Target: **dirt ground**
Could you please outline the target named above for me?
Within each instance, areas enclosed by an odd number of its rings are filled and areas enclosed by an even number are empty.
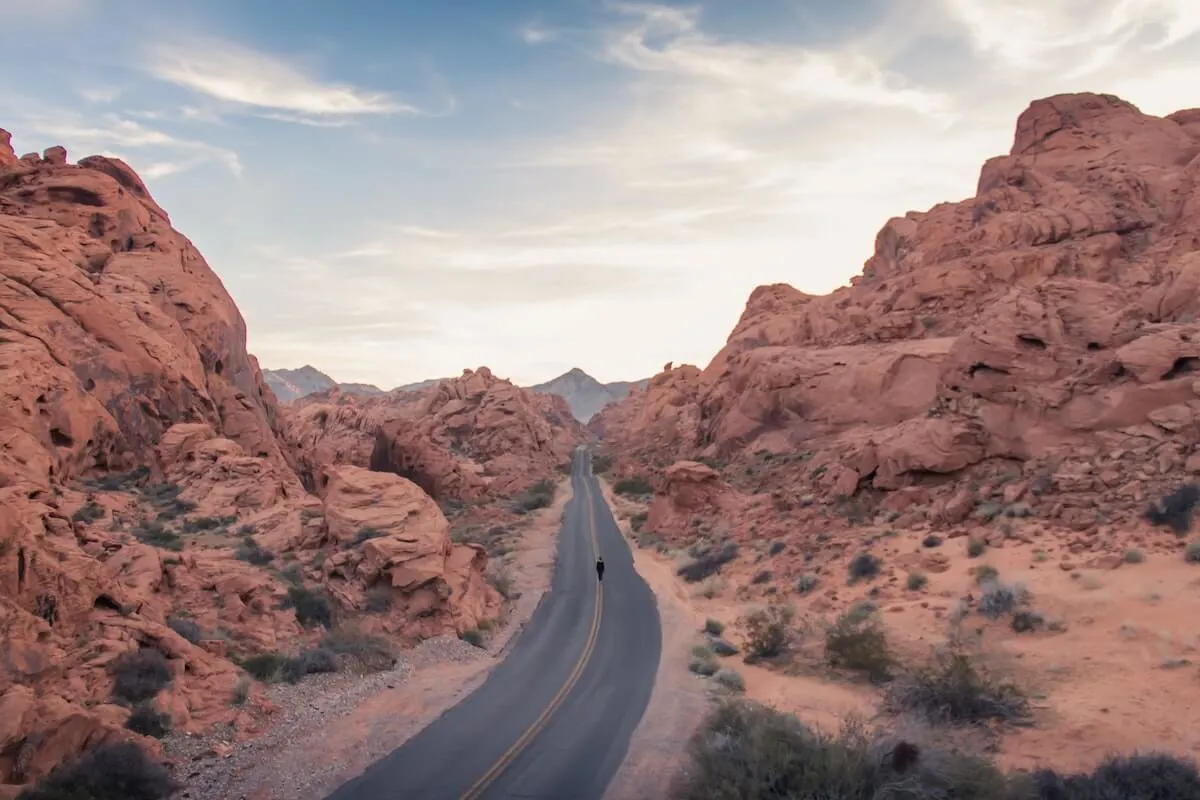
[[[605,800],[643,800],[667,797],[671,780],[686,763],[686,743],[708,711],[710,697],[706,680],[689,672],[690,647],[703,623],[703,616],[696,611],[687,592],[674,575],[669,565],[631,544],[636,568],[656,596],[662,632],[662,654],[654,688],[646,712],[631,738],[629,750],[605,795]],[[601,480],[602,491],[628,540],[630,536],[628,514],[621,513],[621,499],[614,496],[609,485]]]
[[[967,538],[946,538],[937,548],[922,548],[923,533],[854,532],[856,537],[878,536],[872,551],[883,560],[883,573],[873,581],[847,586],[845,563],[823,571],[818,588],[804,597],[791,585],[751,580],[772,562],[765,545],[755,563],[726,564],[718,581],[683,585],[674,573],[683,553],[636,549],[638,566],[661,598],[684,611],[690,622],[665,643],[659,688],[679,679],[668,662],[676,651],[686,673],[687,651],[706,617],[726,624],[725,638],[741,645],[738,619],[751,608],[781,601],[795,605],[798,620],[818,624],[869,596],[881,612],[891,648],[908,664],[920,663],[947,640],[955,608],[962,597],[980,592],[972,570],[985,563],[996,569],[1000,582],[1025,585],[1030,595],[1029,607],[1051,623],[1041,631],[1016,633],[1004,619],[993,622],[976,613],[968,615],[958,628],[975,642],[973,654],[985,667],[1022,687],[1032,701],[1035,723],[1015,730],[988,746],[990,756],[1006,769],[1050,766],[1060,770],[1092,769],[1107,753],[1160,750],[1186,756],[1200,756],[1200,657],[1196,650],[1200,637],[1200,565],[1187,563],[1169,531],[1147,544],[1141,561],[1123,559],[1124,546],[1113,545],[1113,554],[1082,560],[1070,553],[1068,532],[1040,531],[1026,543],[1008,541],[973,558],[967,554]],[[882,716],[878,689],[834,674],[822,665],[785,674],[776,668],[745,665],[737,655],[720,660],[743,675],[748,697],[797,714],[806,723],[833,731],[850,714],[885,726],[906,723]],[[685,726],[681,721],[656,747],[658,757],[680,758]],[[647,507],[619,496],[609,500],[620,519],[627,520]],[[906,588],[908,571],[923,572],[928,583],[917,591]],[[649,720],[664,708],[651,705],[644,726],[667,724]]]
[[[559,484],[554,504],[538,513],[523,530],[516,547],[501,559],[509,570],[518,594],[508,606],[503,624],[492,631],[483,650],[457,641],[441,642],[430,640],[411,653],[400,653],[401,664],[395,672],[376,677],[378,691],[358,692],[344,705],[325,695],[313,699],[295,687],[279,686],[282,703],[278,723],[257,742],[247,743],[248,758],[237,752],[195,769],[188,782],[194,789],[187,796],[212,800],[318,800],[383,756],[397,748],[481,684],[492,667],[501,661],[508,644],[528,621],[550,581],[564,507],[572,495],[570,480],[565,478]],[[292,705],[320,707],[319,719],[306,707],[288,708]],[[226,772],[216,782],[204,772]]]

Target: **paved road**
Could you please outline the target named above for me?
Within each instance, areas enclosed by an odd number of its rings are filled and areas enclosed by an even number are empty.
[[[505,797],[526,800],[600,800],[626,753],[631,735],[649,702],[660,655],[660,625],[654,595],[633,568],[632,555],[605,502],[585,451],[578,451],[572,466],[573,499],[566,505],[552,584],[505,658],[478,689],[404,745],[334,792],[327,800],[498,800]],[[604,582],[598,585],[594,568],[596,547],[607,562]]]

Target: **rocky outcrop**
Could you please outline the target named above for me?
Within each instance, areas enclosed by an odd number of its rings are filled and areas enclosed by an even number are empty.
[[[1200,403],[1192,373],[1199,365],[1200,260],[1200,139],[1194,110],[1156,118],[1113,96],[1082,94],[1038,99],[1018,119],[1012,151],[983,165],[975,197],[890,220],[877,235],[875,252],[851,285],[826,296],[810,296],[783,284],[757,288],[726,345],[705,369],[668,369],[626,400],[603,410],[590,425],[618,458],[618,473],[657,472],[682,458],[711,458],[744,494],[770,494],[776,508],[803,510],[805,498],[885,506],[887,493],[919,488],[930,503],[962,481],[988,486],[1000,503],[1028,500],[1043,514],[1084,527],[1140,514],[1148,497],[1179,478],[1198,437],[1194,419]],[[989,485],[986,477],[1000,471],[1005,479]]]
[[[426,639],[449,628],[461,632],[478,627],[481,621],[496,617],[502,598],[482,577],[488,559],[485,550],[477,544],[452,544],[448,523],[436,503],[415,484],[398,476],[345,465],[330,466],[322,477],[327,537],[337,545],[334,555],[322,562],[327,584],[345,607],[367,610],[367,592],[375,592],[376,603],[383,597],[394,612],[379,620],[379,625],[402,634]]]
[[[328,465],[349,464],[400,475],[414,482],[437,500],[474,500],[487,496],[509,496],[550,475],[569,461],[572,450],[586,435],[561,396],[537,394],[494,376],[488,368],[483,367],[417,392],[395,392],[383,397],[357,397],[341,393],[311,396],[298,402],[289,434],[307,480],[314,483]]]
[[[305,489],[294,466],[314,459],[292,451],[288,425],[246,344],[245,322],[217,277],[126,163],[96,156],[71,165],[62,147],[17,159],[0,131],[0,637],[0,796],[7,796],[90,746],[115,738],[137,736],[124,727],[131,710],[114,699],[114,665],[131,652],[162,660],[170,677],[149,702],[182,731],[199,732],[220,724],[250,736],[271,708],[230,658],[297,649],[321,637],[321,622],[355,618],[367,593],[382,588],[390,604],[372,606],[366,627],[386,634],[424,636],[476,626],[499,609],[499,596],[482,578],[488,557],[476,547],[450,544],[446,522],[432,500],[403,478],[341,468],[316,496]],[[302,621],[293,602],[296,591],[330,611]],[[452,395],[425,407],[444,421],[455,419]],[[539,427],[529,437],[553,451],[556,435]],[[484,440],[489,447],[516,446],[498,433]],[[376,442],[374,429],[365,438],[364,467]],[[361,539],[351,530],[369,525],[377,532]],[[156,740],[138,738],[143,746],[158,753]]]

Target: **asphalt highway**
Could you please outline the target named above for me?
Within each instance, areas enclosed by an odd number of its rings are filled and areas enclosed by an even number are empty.
[[[660,657],[660,625],[654,595],[634,569],[632,555],[615,522],[591,470],[590,454],[582,449],[575,453],[572,469],[573,498],[565,508],[552,584],[506,655],[479,688],[402,746],[332,793],[327,800],[485,800],[600,800],[625,755],[632,735],[649,701]],[[597,552],[607,564],[602,583],[598,581],[594,566]]]

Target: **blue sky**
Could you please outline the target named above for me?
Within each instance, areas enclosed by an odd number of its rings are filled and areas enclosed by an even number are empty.
[[[269,368],[313,364],[339,379],[391,386],[485,364],[525,385],[579,366],[605,381],[653,375],[666,361],[705,364],[722,344],[754,286],[779,280],[821,294],[847,282],[871,253],[875,233],[889,217],[972,195],[980,164],[1009,148],[1016,115],[1035,97],[1082,90],[1113,92],[1158,115],[1200,104],[1200,5],[1192,0],[715,0],[699,3],[632,4],[605,0],[393,0],[389,2],[109,0],[0,0],[6,23],[0,31],[0,119],[20,153],[63,143],[73,159],[100,152],[127,159],[221,277],[248,321],[251,349]]]

